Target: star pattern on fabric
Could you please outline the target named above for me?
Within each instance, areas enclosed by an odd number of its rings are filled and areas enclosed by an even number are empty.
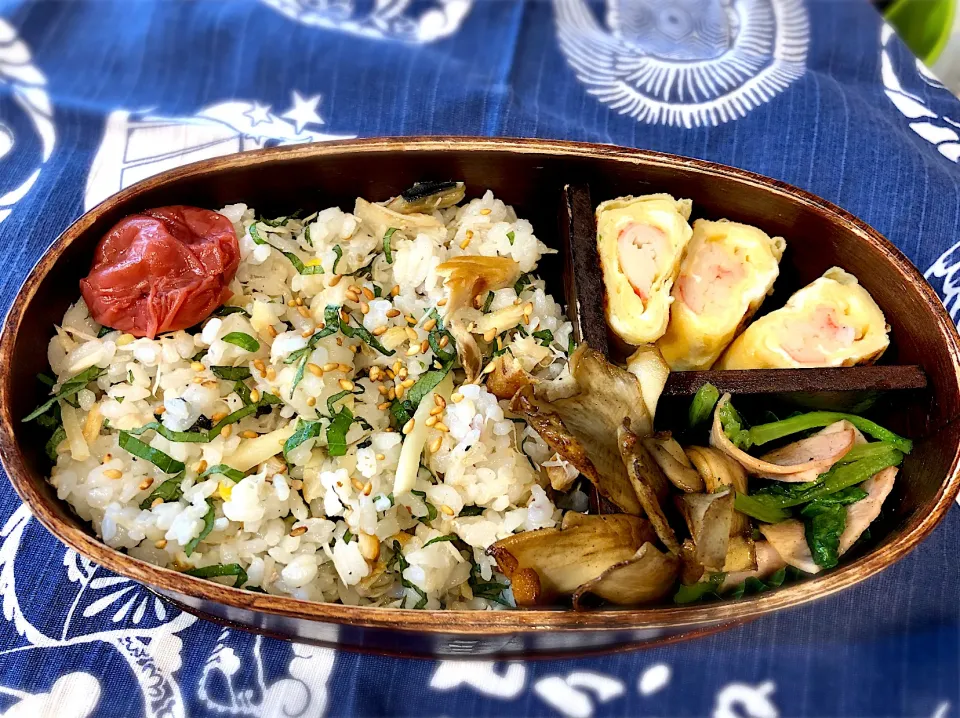
[[[299,134],[307,124],[325,124],[317,112],[317,108],[322,98],[320,94],[311,97],[305,98],[298,92],[295,89],[292,93],[292,100],[293,106],[280,117],[294,122],[296,132]]]
[[[271,106],[269,105],[262,105],[257,102],[253,102],[253,108],[242,114],[251,120],[251,126],[255,127],[259,124],[264,123],[269,123],[271,118],[270,116]]]

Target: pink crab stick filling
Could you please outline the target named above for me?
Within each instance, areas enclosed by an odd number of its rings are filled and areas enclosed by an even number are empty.
[[[725,305],[737,299],[735,292],[736,288],[747,276],[742,262],[733,254],[717,243],[705,243],[696,253],[678,280],[678,296],[696,315],[714,314]]]
[[[835,307],[820,304],[806,318],[792,322],[784,327],[782,347],[796,362],[807,364],[822,363],[828,356],[840,350],[849,348],[857,338],[855,329],[842,321]]]
[[[636,294],[645,304],[649,299],[654,281],[662,274],[663,265],[668,259],[671,248],[666,234],[659,228],[643,223],[631,223],[621,230],[617,238],[620,268]]]

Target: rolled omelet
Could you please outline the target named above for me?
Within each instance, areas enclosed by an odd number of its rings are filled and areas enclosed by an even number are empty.
[[[854,276],[834,266],[821,277],[794,294],[783,307],[761,318],[752,324],[732,343],[714,369],[749,369],[851,366],[875,361],[889,345],[889,328],[879,307]]]
[[[772,238],[755,227],[725,220],[711,221],[701,219],[694,222],[693,233],[672,292],[673,301],[667,331],[657,344],[671,370],[704,370],[709,369],[759,307],[771,290],[779,272],[779,263],[786,245],[782,238]]]
[[[600,203],[596,213],[598,230],[597,241],[607,296],[606,309],[608,324],[615,333],[628,344],[635,345],[655,342],[666,331],[671,300],[671,289],[679,271],[682,255],[693,233],[688,222],[692,205],[690,200],[677,200],[666,193],[636,197],[628,196]]]

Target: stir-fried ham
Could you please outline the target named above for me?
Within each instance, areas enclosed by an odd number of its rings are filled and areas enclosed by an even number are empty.
[[[860,488],[867,492],[868,496],[846,507],[846,526],[839,540],[839,556],[849,550],[866,529],[879,515],[883,503],[891,491],[898,471],[897,467],[889,467],[861,484]]]
[[[661,265],[669,257],[670,247],[667,235],[660,229],[649,224],[633,222],[629,224],[620,231],[617,241],[620,267],[637,296],[644,302],[648,301],[653,284],[662,271]]]
[[[835,306],[822,305],[813,310],[805,321],[792,323],[785,328],[782,347],[795,361],[806,364],[820,364],[828,357],[838,351],[849,348],[857,338],[855,328],[844,323]]]
[[[677,282],[677,292],[681,300],[696,314],[713,313],[719,307],[735,298],[734,291],[746,276],[743,261],[722,245],[715,242],[708,242],[693,257],[689,267],[685,267]]]

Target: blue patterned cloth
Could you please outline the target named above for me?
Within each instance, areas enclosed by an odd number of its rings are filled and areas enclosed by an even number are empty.
[[[566,138],[664,150],[747,168],[807,188],[865,219],[901,247],[928,276],[955,314],[960,307],[956,235],[960,226],[960,105],[907,51],[866,2],[782,0],[608,0],[602,7],[577,0],[498,2],[479,0],[59,0],[0,3],[0,230],[3,238],[0,301],[5,309],[29,269],[58,233],[86,209],[136,180],[188,161],[263,146],[357,136],[448,133]],[[0,709],[4,716],[228,716],[513,715],[582,717],[654,715],[775,716],[948,716],[960,711],[960,513],[955,508],[925,544],[884,574],[828,600],[694,642],[614,656],[578,660],[470,664],[378,658],[296,645],[227,630],[173,610],[134,583],[108,573],[58,544],[29,514],[6,484],[0,486]]]

